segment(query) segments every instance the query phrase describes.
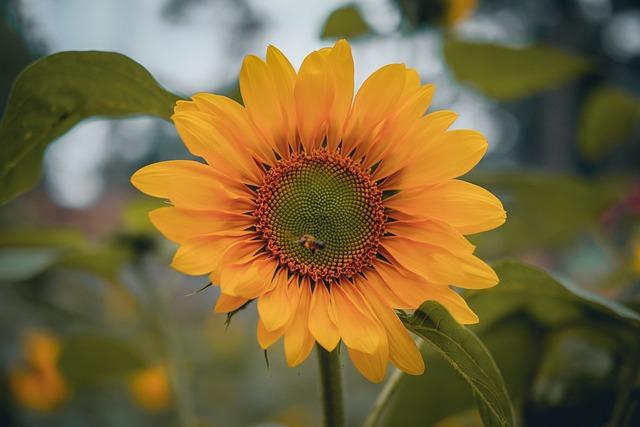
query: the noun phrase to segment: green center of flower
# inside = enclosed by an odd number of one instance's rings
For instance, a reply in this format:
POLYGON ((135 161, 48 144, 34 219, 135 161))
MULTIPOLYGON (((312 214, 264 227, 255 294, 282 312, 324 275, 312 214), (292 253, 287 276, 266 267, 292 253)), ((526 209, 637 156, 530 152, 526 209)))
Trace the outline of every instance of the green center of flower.
POLYGON ((343 276, 351 277, 369 266, 378 249, 379 240, 384 233, 385 216, 382 205, 382 193, 365 170, 348 158, 320 151, 310 154, 303 154, 281 161, 266 174, 264 183, 258 191, 258 207, 254 213, 258 220, 256 226, 265 240, 267 248, 288 268, 301 274, 307 274, 316 279, 329 280, 343 276))

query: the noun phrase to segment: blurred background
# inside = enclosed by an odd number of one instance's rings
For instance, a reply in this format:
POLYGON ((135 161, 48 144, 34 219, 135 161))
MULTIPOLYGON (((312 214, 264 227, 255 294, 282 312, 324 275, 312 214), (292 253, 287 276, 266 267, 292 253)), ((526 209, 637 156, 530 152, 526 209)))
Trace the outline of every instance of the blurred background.
MULTIPOLYGON (((0 0, 0 113, 5 107, 13 79, 32 61, 52 53, 69 50, 102 50, 123 53, 145 66, 168 91, 184 97, 206 90, 238 98, 237 75, 245 54, 263 55, 268 44, 279 47, 297 68, 306 54, 345 36, 351 41, 356 67, 356 85, 384 63, 400 62, 417 69, 423 80, 438 85, 431 110, 452 109, 461 115, 454 127, 478 129, 488 137, 489 153, 469 179, 499 194, 510 216, 505 227, 473 238, 485 259, 516 258, 550 271, 554 277, 637 310, 640 302, 640 2, 629 0, 364 0, 357 1, 155 0, 89 2, 78 0, 0 0)), ((153 230, 145 214, 159 203, 142 197, 129 185, 129 176, 142 165, 161 160, 189 157, 172 125, 159 119, 143 117, 109 121, 96 119, 82 122, 47 148, 41 184, 0 209, 0 426, 315 426, 320 424, 315 358, 294 369, 286 368, 280 344, 264 355, 255 339, 255 309, 251 307, 230 319, 212 312, 217 289, 203 289, 207 279, 181 276, 167 267, 174 247, 153 230)), ((640 425, 640 350, 637 330, 582 308, 567 321, 553 301, 541 299, 536 310, 512 311, 496 320, 491 304, 478 307, 479 314, 493 320, 478 330, 501 366, 522 425, 569 426, 640 425)), ((474 426, 479 424, 470 394, 437 357, 429 354, 427 375, 405 383, 384 422, 388 425, 474 426)), ((345 358, 345 382, 349 425, 361 424, 381 387, 359 377, 345 358)))

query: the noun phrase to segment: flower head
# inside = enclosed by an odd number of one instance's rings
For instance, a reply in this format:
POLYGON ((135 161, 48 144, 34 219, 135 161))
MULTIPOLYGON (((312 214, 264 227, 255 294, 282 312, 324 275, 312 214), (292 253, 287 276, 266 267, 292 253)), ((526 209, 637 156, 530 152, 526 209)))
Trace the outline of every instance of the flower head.
POLYGON ((472 130, 447 130, 458 116, 450 110, 426 114, 435 86, 421 84, 417 72, 401 64, 386 65, 371 75, 354 96, 353 61, 349 44, 342 39, 332 47, 309 53, 297 73, 283 54, 273 46, 268 47, 266 62, 252 55, 245 58, 239 78, 244 106, 223 96, 202 93, 177 103, 173 120, 188 150, 206 161, 166 161, 144 167, 131 178, 134 185, 147 194, 169 200, 174 205, 150 212, 151 221, 167 238, 180 244, 172 264, 177 270, 194 275, 209 274, 211 282, 220 286, 221 293, 215 310, 229 313, 256 299, 259 316, 257 332, 259 344, 266 349, 283 336, 288 365, 295 366, 307 359, 315 341, 331 352, 342 340, 357 368, 371 381, 383 380, 388 362, 413 375, 424 371, 423 358, 393 309, 415 309, 426 300, 438 300, 460 323, 475 323, 477 318, 451 286, 476 289, 494 286, 499 281, 492 269, 473 254, 474 248, 463 235, 489 230, 505 222, 505 213, 499 200, 484 189, 456 178, 475 166, 488 148, 483 136, 472 130))

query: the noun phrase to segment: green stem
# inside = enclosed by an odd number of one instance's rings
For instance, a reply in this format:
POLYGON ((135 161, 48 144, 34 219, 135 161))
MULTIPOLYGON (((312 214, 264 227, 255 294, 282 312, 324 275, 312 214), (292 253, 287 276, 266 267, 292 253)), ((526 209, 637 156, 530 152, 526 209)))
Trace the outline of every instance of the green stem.
POLYGON ((340 362, 338 348, 331 352, 327 351, 318 344, 317 349, 323 406, 324 422, 325 427, 344 427, 344 416, 342 390, 342 382, 340 370, 340 362))

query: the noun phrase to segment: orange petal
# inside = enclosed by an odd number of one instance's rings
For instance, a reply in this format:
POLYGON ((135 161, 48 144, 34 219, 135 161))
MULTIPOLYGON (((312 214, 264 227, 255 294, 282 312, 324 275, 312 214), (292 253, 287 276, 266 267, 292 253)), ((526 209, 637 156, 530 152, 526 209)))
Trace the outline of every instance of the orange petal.
POLYGON ((352 110, 346 124, 343 145, 343 153, 348 153, 367 137, 369 137, 374 128, 390 115, 403 91, 406 78, 406 67, 401 64, 390 64, 379 69, 365 80, 355 97, 352 110))
POLYGON ((244 230, 252 225, 256 221, 251 217, 246 215, 228 212, 216 211, 189 210, 172 207, 163 207, 149 212, 149 217, 153 225, 166 237, 170 240, 181 243, 194 238, 208 235, 227 236, 239 236, 251 234, 252 232, 244 230))
POLYGON ((304 60, 298 72, 294 93, 297 114, 298 130, 304 150, 308 152, 320 146, 324 137, 327 122, 334 97, 333 79, 330 73, 325 55, 316 51, 308 55, 304 60))
POLYGON ((231 264, 225 264, 221 266, 220 283, 220 288, 225 294, 249 298, 255 298, 260 296, 265 292, 272 287, 272 283, 277 264, 274 259, 258 256, 246 262, 231 264))
POLYGON ((174 256, 171 265, 175 269, 186 274, 193 275, 202 275, 207 274, 215 270, 219 265, 223 255, 230 246, 240 239, 234 236, 208 236, 206 237, 199 237, 186 241, 179 247, 174 256))
POLYGON ((358 288, 368 301, 377 317, 383 325, 386 330, 389 344, 389 356, 392 363, 401 370, 412 375, 419 375, 423 373, 425 367, 423 358, 415 343, 396 314, 385 301, 383 297, 374 286, 369 286, 361 281, 358 284, 358 288))
POLYGON ((384 345, 379 348, 372 354, 365 353, 351 348, 348 348, 349 355, 354 365, 361 374, 370 381, 376 383, 381 382, 384 378, 389 360, 388 351, 388 346, 384 345))
POLYGON ((337 327, 341 337, 347 347, 367 353, 372 354, 377 351, 386 341, 386 335, 383 328, 368 307, 365 301, 360 294, 351 283, 347 282, 343 284, 331 284, 331 299, 337 327))
POLYGON ((284 136, 284 132, 282 112, 280 108, 274 108, 274 105, 278 105, 279 98, 276 86, 272 78, 270 70, 262 60, 255 56, 249 54, 244 60, 239 77, 241 94, 249 115, 258 128, 271 144, 275 147, 277 142, 284 136))
POLYGON ((330 293, 322 282, 317 282, 314 289, 311 301, 309 320, 309 330, 318 343, 324 347, 328 352, 333 351, 340 339, 340 336, 337 327, 329 316, 329 312, 331 305, 330 293))
POLYGON ((273 148, 270 142, 265 139, 257 129, 249 117, 245 108, 234 100, 221 95, 206 93, 198 93, 192 97, 193 101, 199 110, 209 115, 208 119, 216 129, 227 141, 244 149, 254 157, 267 164, 272 164, 274 161, 273 148))
POLYGON ((403 189, 408 189, 425 186, 458 177, 466 173, 476 166, 487 151, 488 145, 483 135, 478 132, 469 130, 454 130, 445 133, 433 144, 419 156, 415 156, 412 162, 403 169, 401 179, 403 189))
POLYGON ((386 200, 385 206, 418 218, 432 218, 449 224, 464 234, 471 234, 489 230, 501 225, 506 220, 506 214, 499 199, 483 188, 461 180, 450 180, 419 191, 402 191, 386 200))
POLYGON ((285 326, 277 330, 271 331, 265 328, 265 327, 261 320, 258 317, 257 326, 257 339, 260 346, 263 350, 267 349, 272 345, 283 335, 285 331, 285 326))
POLYGON ((334 84, 334 101, 330 112, 328 132, 328 147, 329 151, 334 151, 342 138, 343 128, 352 104, 354 89, 354 64, 350 46, 346 40, 339 40, 333 47, 327 58, 329 68, 333 76, 334 84))
POLYGON ((289 153, 289 147, 295 147, 296 143, 296 109, 294 99, 294 89, 296 81, 296 74, 292 66, 284 54, 275 47, 270 45, 267 49, 266 63, 269 70, 277 92, 286 130, 286 137, 276 141, 278 150, 283 157, 287 157, 289 153))
POLYGON ((195 112, 175 113, 172 117, 177 131, 185 144, 194 155, 201 156, 217 171, 225 175, 249 184, 260 184, 263 172, 258 167, 253 158, 243 146, 229 139, 215 127, 211 120, 211 115, 204 112, 195 112))
POLYGON ((313 348, 314 340, 309 330, 308 324, 311 295, 310 285, 303 280, 300 286, 300 297, 298 306, 292 320, 285 333, 285 353, 288 366, 294 367, 302 363, 308 356, 313 348))
POLYGON ((220 293, 214 309, 215 312, 222 313, 226 313, 231 312, 239 308, 251 300, 245 298, 228 295, 220 293))
POLYGON ((391 222, 386 225, 386 231, 394 234, 398 236, 444 248, 454 253, 472 253, 475 248, 461 233, 446 223, 434 220, 421 219, 419 220, 413 220, 397 221, 391 222))
POLYGON ((464 277, 459 260, 455 255, 445 249, 397 236, 392 236, 388 237, 384 237, 381 242, 385 250, 401 265, 410 271, 425 278, 430 282, 442 284, 451 284, 461 282, 464 277))
POLYGON ((459 287, 469 289, 483 289, 492 287, 498 284, 499 278, 493 269, 486 263, 477 257, 471 254, 467 254, 463 256, 458 256, 465 276, 462 282, 455 284, 459 287))
POLYGON ((276 273, 274 288, 267 292, 259 298, 257 306, 260 317, 264 326, 269 330, 276 330, 287 324, 295 308, 290 301, 290 296, 288 290, 290 281, 287 276, 287 269, 282 269, 276 273))

